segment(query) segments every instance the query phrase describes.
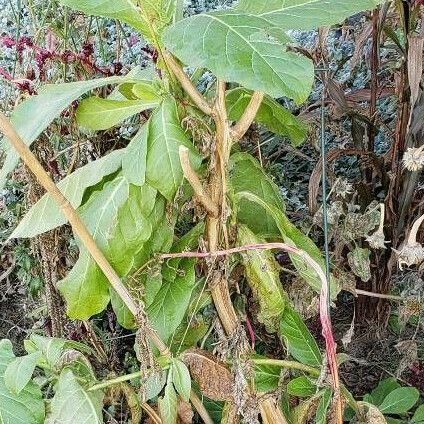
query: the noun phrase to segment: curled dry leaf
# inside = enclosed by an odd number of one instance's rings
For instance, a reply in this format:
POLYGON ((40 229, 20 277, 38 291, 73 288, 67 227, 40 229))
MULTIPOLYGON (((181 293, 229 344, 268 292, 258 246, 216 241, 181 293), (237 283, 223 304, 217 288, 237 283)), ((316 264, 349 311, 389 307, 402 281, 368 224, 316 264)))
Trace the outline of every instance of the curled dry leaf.
POLYGON ((194 414, 190 402, 180 401, 178 404, 178 415, 177 424, 192 424, 194 416, 194 414))
POLYGON ((366 402, 357 402, 360 411, 361 417, 358 419, 357 424, 388 424, 385 418, 378 408, 375 406, 366 402))
POLYGON ((199 349, 191 349, 183 353, 181 358, 188 367, 190 371, 193 380, 198 384, 203 395, 215 401, 225 401, 233 399, 233 395, 234 379, 231 372, 224 363, 217 361, 215 357, 206 351, 199 349))

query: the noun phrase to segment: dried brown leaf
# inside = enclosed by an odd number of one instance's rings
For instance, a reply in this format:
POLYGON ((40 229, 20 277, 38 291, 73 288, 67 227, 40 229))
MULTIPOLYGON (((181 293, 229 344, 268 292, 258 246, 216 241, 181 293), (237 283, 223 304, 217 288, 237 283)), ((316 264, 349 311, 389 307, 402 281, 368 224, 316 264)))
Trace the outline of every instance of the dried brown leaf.
POLYGON ((233 399, 233 395, 234 379, 231 372, 224 363, 220 362, 212 355, 208 352, 200 349, 191 349, 183 353, 182 358, 183 362, 189 367, 192 378, 199 386, 202 394, 211 399, 217 401, 225 401, 233 399))
POLYGON ((366 23, 366 24, 359 33, 358 37, 355 41, 355 48, 354 53, 351 60, 351 68, 353 69, 360 61, 362 57, 363 51, 368 39, 371 35, 372 33, 373 25, 371 21, 366 23))
POLYGON ((194 414, 190 403, 181 400, 178 405, 178 409, 177 411, 178 415, 177 424, 192 424, 194 416, 194 414))
POLYGON ((419 96, 420 88, 420 83, 422 78, 423 68, 423 59, 424 37, 415 35, 410 35, 408 38, 409 42, 408 59, 408 77, 410 86, 411 94, 411 103, 412 109, 415 104, 419 96))
POLYGON ((357 423, 358 424, 388 424, 385 418, 378 408, 375 406, 366 402, 358 402, 357 404, 359 408, 361 416, 357 423))

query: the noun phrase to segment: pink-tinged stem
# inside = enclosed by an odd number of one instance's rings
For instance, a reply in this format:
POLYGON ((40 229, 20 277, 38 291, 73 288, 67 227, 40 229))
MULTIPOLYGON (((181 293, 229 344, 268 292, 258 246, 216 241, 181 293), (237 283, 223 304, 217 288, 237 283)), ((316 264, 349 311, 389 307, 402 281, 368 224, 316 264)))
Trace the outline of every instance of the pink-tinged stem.
POLYGON ((246 316, 245 322, 251 341, 251 346, 254 351, 256 338, 254 330, 252 326, 248 317, 246 316))

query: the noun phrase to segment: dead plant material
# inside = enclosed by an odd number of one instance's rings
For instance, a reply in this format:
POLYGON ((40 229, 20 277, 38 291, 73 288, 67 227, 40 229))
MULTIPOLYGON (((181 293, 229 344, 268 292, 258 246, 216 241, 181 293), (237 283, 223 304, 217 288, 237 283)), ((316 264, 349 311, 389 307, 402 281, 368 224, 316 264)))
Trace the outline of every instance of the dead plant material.
POLYGON ((388 424, 385 418, 378 408, 375 406, 366 402, 356 402, 360 410, 360 417, 357 422, 357 424, 388 424))
POLYGON ((177 411, 178 415, 177 424, 192 424, 194 416, 194 414, 190 402, 181 401, 178 403, 178 407, 177 411))
POLYGON ((420 83, 422 78, 423 68, 423 59, 424 37, 420 35, 410 35, 408 38, 409 43, 408 58, 408 76, 411 93, 411 109, 413 108, 419 96, 420 90, 420 83))
POLYGON ((209 398, 216 401, 229 401, 233 400, 233 391, 235 382, 232 374, 225 364, 216 360, 216 358, 208 352, 200 349, 192 349, 185 352, 182 356, 183 362, 189 367, 192 378, 199 386, 202 393, 209 398))

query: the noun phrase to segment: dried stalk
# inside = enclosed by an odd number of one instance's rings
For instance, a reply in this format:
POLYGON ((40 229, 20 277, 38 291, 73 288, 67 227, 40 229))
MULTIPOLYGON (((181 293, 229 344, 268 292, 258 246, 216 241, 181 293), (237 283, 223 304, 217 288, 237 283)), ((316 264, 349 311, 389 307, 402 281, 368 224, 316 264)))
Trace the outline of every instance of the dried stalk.
POLYGON ((196 394, 192 391, 190 395, 190 400, 192 404, 193 405, 205 424, 214 424, 214 423, 210 416, 208 412, 201 401, 196 394))
POLYGON ((184 71, 173 55, 166 51, 163 55, 163 59, 168 67, 174 74, 180 83, 183 88, 193 101, 196 106, 207 115, 212 115, 212 108, 207 101, 203 95, 199 92, 197 88, 190 79, 184 71))
POLYGON ((179 150, 180 162, 183 170, 184 176, 187 179, 194 191, 194 194, 197 199, 203 206, 208 213, 215 218, 217 218, 219 214, 218 208, 206 192, 197 174, 190 165, 189 150, 184 146, 180 146, 179 150))
MULTIPOLYGON (((70 224, 75 234, 81 241, 107 278, 111 285, 134 316, 138 316, 139 310, 138 306, 131 296, 119 277, 97 245, 76 211, 70 203, 60 191, 34 155, 20 137, 9 121, 4 115, 0 113, 0 130, 5 136, 16 150, 23 161, 41 184, 57 203, 70 224)), ((149 336, 162 355, 170 355, 169 350, 154 330, 148 329, 149 336)))
POLYGON ((256 116, 264 98, 264 93, 260 92, 254 92, 249 103, 240 119, 234 126, 231 131, 231 135, 234 142, 238 142, 246 133, 252 124, 256 116))

